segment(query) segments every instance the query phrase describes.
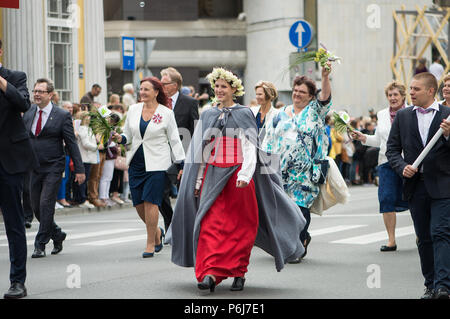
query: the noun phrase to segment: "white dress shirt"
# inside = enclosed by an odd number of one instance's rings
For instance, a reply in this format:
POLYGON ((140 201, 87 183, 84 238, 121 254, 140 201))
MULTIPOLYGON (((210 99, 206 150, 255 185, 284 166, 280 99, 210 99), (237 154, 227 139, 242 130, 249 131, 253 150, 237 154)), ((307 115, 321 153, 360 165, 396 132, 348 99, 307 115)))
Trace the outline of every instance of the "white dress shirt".
MULTIPOLYGON (((423 145, 424 146, 426 145, 428 137, 430 127, 436 113, 436 111, 439 111, 439 105, 436 99, 433 104, 428 107, 427 109, 432 109, 434 110, 428 113, 424 114, 423 114, 418 111, 416 111, 416 115, 418 120, 418 126, 423 145)), ((413 110, 416 110, 420 107, 414 106, 413 110)))
POLYGON ((43 130, 48 119, 53 108, 53 106, 51 102, 45 107, 46 108, 41 109, 38 107, 33 121, 31 129, 33 134, 35 134, 36 130, 36 128, 39 117, 40 112, 38 111, 42 110, 41 128, 41 132, 43 130))
POLYGON ((169 98, 172 100, 172 110, 174 110, 176 102, 177 102, 180 92, 178 90, 174 95, 169 98))
MULTIPOLYGON (((241 167, 237 175, 237 181, 243 181, 249 184, 254 174, 256 168, 257 158, 257 150, 255 146, 246 138, 242 130, 239 130, 237 138, 240 140, 242 148, 242 155, 243 159, 241 167)), ((195 189, 200 190, 203 179, 204 172, 207 164, 203 161, 200 166, 198 171, 195 189)), ((219 118, 224 116, 222 113, 219 118)), ((220 145, 215 146, 220 148, 220 145)))
MULTIPOLYGON (((377 127, 374 135, 365 134, 366 138, 366 142, 361 144, 367 146, 376 147, 380 148, 378 159, 378 165, 384 164, 384 163, 388 162, 386 155, 387 146, 387 142, 391 128, 392 124, 390 118, 390 108, 388 107, 381 110, 377 113, 378 122, 377 120, 377 127)), ((409 105, 405 104, 405 108, 409 105)))

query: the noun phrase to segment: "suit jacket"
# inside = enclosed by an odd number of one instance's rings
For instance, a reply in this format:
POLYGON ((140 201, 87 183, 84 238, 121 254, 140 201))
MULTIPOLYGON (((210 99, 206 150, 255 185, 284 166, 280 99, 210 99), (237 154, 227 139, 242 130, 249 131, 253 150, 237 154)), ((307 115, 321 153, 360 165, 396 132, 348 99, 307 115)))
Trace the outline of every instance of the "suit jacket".
POLYGON ((24 173, 38 166, 37 158, 33 151, 21 114, 27 111, 30 107, 29 95, 26 83, 27 79, 25 73, 16 71, 12 71, 0 66, 0 75, 8 82, 6 92, 0 91, 0 163, 5 170, 11 174, 24 173))
POLYGON ((160 104, 155 111, 154 115, 147 127, 143 138, 140 131, 140 122, 144 103, 139 103, 130 106, 127 115, 122 136, 125 136, 127 144, 131 144, 130 151, 127 152, 127 165, 129 165, 137 150, 142 144, 144 154, 146 171, 165 171, 172 165, 172 159, 177 162, 185 160, 185 154, 182 144, 180 140, 179 133, 173 112, 168 108, 160 104))
POLYGON ((174 108, 174 112, 176 121, 178 128, 184 128, 190 131, 190 137, 192 137, 194 131, 195 125, 195 121, 199 119, 198 104, 197 100, 180 92, 176 103, 174 108))
MULTIPOLYGON (((386 155, 392 168, 401 176, 403 176, 403 170, 408 165, 412 165, 424 148, 420 135, 416 113, 411 106, 397 112, 388 138, 386 155)), ((423 166, 423 173, 425 185, 431 198, 436 199, 450 198, 450 138, 447 140, 442 136, 424 159, 420 167, 423 166)), ((439 129, 442 121, 450 115, 450 108, 439 105, 439 110, 435 115, 430 127, 427 142, 427 144, 439 129)), ((416 184, 419 179, 419 173, 411 178, 404 178, 404 187, 403 191, 404 199, 409 200, 414 193, 416 184)))
POLYGON ((31 130, 32 125, 38 106, 33 104, 29 110, 24 114, 24 120, 27 131, 31 139, 31 143, 38 157, 40 166, 37 171, 38 173, 63 172, 65 168, 65 151, 63 142, 74 164, 75 169, 75 173, 84 173, 84 167, 74 132, 72 118, 69 112, 54 105, 47 121, 40 134, 36 137, 31 130))

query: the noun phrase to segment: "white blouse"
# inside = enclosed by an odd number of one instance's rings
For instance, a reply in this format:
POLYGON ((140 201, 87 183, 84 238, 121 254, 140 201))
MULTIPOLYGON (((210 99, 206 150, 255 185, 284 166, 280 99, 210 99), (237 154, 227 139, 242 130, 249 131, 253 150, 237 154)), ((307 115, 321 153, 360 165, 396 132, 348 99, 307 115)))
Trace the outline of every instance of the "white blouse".
MULTIPOLYGON (((237 138, 240 140, 242 148, 243 161, 240 169, 237 175, 238 176, 237 181, 243 181, 247 183, 250 183, 256 168, 257 154, 257 150, 255 146, 247 139, 240 129, 237 138)), ((195 189, 198 190, 200 189, 202 184, 206 163, 202 162, 200 166, 198 171, 195 189)))

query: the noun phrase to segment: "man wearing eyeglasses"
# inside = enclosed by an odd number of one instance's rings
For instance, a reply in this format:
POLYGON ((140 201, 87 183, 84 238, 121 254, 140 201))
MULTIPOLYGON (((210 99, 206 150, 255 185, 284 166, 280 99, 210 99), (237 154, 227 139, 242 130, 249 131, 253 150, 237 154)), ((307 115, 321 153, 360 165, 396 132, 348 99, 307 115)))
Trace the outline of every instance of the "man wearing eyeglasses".
MULTIPOLYGON (((15 299, 24 297, 28 294, 25 287, 26 271, 27 245, 25 232, 23 208, 21 202, 22 185, 25 174, 32 169, 37 166, 37 158, 33 151, 21 114, 27 111, 30 107, 29 95, 26 83, 27 78, 25 73, 7 69, 0 64, 0 205, 9 245, 11 267, 10 268, 10 288, 4 295, 4 299, 15 299)), ((2 54, 2 43, 0 39, 0 57, 2 54)))
POLYGON ((42 78, 37 80, 33 90, 34 103, 23 117, 27 131, 31 137, 31 143, 38 157, 40 167, 32 171, 30 191, 31 203, 36 217, 40 224, 35 240, 35 248, 31 258, 41 258, 46 256, 45 251, 46 244, 52 239, 55 247, 50 254, 55 255, 62 251, 62 245, 66 235, 54 221, 54 216, 58 190, 62 180, 62 175, 65 169, 65 147, 73 161, 75 169, 75 182, 81 184, 85 181, 84 167, 74 132, 71 114, 67 111, 53 105, 51 101, 54 91, 54 85, 50 80, 42 78))
MULTIPOLYGON (((183 146, 186 153, 195 127, 195 121, 199 120, 198 104, 197 100, 187 95, 181 93, 182 82, 183 80, 181 74, 172 66, 161 71, 161 83, 163 84, 165 92, 169 99, 169 103, 168 107, 173 110, 183 146)), ((173 211, 171 205, 169 196, 172 192, 171 189, 173 184, 177 184, 176 178, 179 174, 179 167, 177 168, 171 166, 168 171, 169 176, 176 177, 171 180, 168 180, 160 210, 164 219, 166 231, 171 222, 173 211)))

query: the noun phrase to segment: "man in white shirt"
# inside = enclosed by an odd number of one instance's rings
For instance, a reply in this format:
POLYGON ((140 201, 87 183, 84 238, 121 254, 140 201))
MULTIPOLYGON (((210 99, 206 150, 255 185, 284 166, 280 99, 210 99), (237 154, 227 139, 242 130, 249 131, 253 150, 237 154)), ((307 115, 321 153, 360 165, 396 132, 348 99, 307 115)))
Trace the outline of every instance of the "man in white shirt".
POLYGON ((438 104, 435 98, 438 86, 436 79, 431 73, 425 72, 415 75, 411 83, 410 91, 413 107, 409 107, 397 112, 388 138, 386 155, 392 168, 404 179, 403 197, 408 201, 409 207, 418 241, 418 249, 421 263, 422 273, 425 279, 425 293, 421 298, 426 299, 436 298, 448 300, 450 288, 450 163, 450 119, 450 108, 438 104), (418 157, 426 145, 441 127, 443 134, 421 163, 417 169, 411 165, 418 157))
POLYGON ((440 58, 438 55, 432 64, 429 69, 429 72, 435 76, 438 82, 440 80, 445 70, 444 69, 444 68, 440 62, 440 58))

